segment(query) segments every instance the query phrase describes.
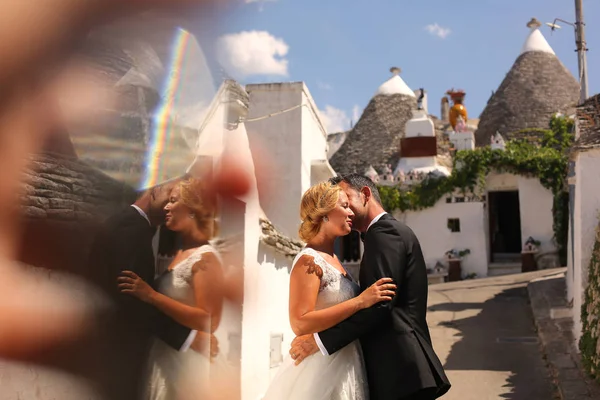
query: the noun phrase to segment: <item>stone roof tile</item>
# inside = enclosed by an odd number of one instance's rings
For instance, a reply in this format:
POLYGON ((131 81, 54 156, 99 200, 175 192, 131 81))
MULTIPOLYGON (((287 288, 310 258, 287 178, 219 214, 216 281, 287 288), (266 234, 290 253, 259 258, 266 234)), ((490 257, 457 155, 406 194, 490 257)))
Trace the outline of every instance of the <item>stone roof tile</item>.
POLYGON ((572 114, 579 97, 579 83, 555 55, 541 51, 527 51, 519 56, 499 87, 489 100, 480 117, 478 128, 475 134, 476 146, 485 146, 490 144, 491 137, 498 131, 507 139, 512 139, 513 133, 526 128, 539 128, 548 129, 550 120, 554 113, 559 112, 568 115, 572 114))

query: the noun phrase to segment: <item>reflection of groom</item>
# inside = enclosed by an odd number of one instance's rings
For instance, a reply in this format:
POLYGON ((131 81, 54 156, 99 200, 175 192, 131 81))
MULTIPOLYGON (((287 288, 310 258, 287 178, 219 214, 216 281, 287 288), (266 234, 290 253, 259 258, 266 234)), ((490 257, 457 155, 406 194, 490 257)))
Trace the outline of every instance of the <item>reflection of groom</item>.
POLYGON ((362 291, 382 277, 392 277, 399 289, 391 302, 379 304, 359 312, 334 327, 314 335, 295 339, 290 352, 297 363, 320 349, 324 355, 332 354, 357 339, 361 341, 367 372, 371 400, 431 400, 441 396, 449 390, 450 385, 440 362, 433 349, 426 318, 428 287, 425 264, 418 239, 410 229, 383 210, 377 189, 371 180, 358 174, 351 174, 342 178, 333 178, 333 183, 339 184, 348 196, 350 207, 355 214, 353 227, 364 234, 364 253, 360 268, 360 283, 362 291))
MULTIPOLYGON (((155 281, 155 261, 152 245, 152 240, 158 226, 164 222, 165 213, 163 209, 168 201, 171 190, 180 180, 174 180, 152 188, 145 192, 134 204, 108 219, 93 245, 90 255, 90 265, 93 269, 94 280, 114 299, 117 305, 116 327, 110 338, 110 354, 108 363, 111 370, 104 388, 109 399, 122 399, 135 400, 141 398, 145 388, 144 373, 153 337, 157 337, 176 350, 186 351, 191 347, 197 351, 204 351, 208 342, 215 346, 216 342, 213 336, 202 332, 197 332, 179 324, 152 306, 133 297, 119 293, 117 286, 117 278, 122 270, 128 269, 134 272, 145 281, 150 283, 155 281)), ((212 347, 211 352, 217 351, 212 347)))

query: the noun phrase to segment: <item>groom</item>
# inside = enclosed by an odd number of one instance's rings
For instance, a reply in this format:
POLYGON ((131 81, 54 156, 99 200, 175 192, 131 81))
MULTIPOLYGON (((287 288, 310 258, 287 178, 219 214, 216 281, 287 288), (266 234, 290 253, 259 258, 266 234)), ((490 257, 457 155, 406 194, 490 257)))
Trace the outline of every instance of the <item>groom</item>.
MULTIPOLYGON (((144 375, 153 336, 157 337, 173 348, 179 351, 187 351, 190 347, 196 351, 204 351, 209 342, 216 347, 216 341, 212 335, 202 332, 197 332, 181 325, 152 306, 126 294, 119 293, 117 286, 117 278, 122 270, 128 269, 134 272, 145 281, 151 284, 155 281, 155 260, 152 247, 152 241, 157 227, 163 224, 165 216, 164 208, 168 201, 171 190, 179 183, 180 178, 153 187, 140 196, 136 202, 119 213, 108 218, 101 233, 97 237, 90 254, 90 264, 93 269, 94 281, 108 293, 117 305, 116 320, 107 332, 110 352, 103 361, 111 368, 103 386, 107 398, 112 399, 134 400, 140 399, 145 388, 144 375)), ((211 354, 217 351, 215 347, 211 347, 211 354)))
POLYGON ((419 242, 411 229, 385 212, 381 204, 378 190, 370 179, 358 174, 350 174, 342 178, 336 177, 331 180, 345 191, 349 199, 349 205, 354 213, 353 227, 364 235, 364 252, 360 269, 360 283, 362 291, 382 277, 392 277, 398 286, 397 294, 390 303, 382 303, 360 312, 331 328, 311 336, 299 337, 293 341, 290 353, 297 363, 320 350, 324 355, 330 355, 357 339, 361 341, 367 372, 371 400, 432 400, 445 394, 451 387, 440 362, 433 349, 426 319, 428 284, 425 264, 419 242))

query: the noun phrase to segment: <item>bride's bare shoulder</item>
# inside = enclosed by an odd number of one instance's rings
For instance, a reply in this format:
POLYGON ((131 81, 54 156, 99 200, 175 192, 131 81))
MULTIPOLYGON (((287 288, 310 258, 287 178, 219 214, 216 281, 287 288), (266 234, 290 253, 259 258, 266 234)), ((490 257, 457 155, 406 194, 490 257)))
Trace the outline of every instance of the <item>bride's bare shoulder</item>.
POLYGON ((292 272, 296 274, 316 275, 320 279, 323 275, 323 270, 321 266, 315 261, 315 256, 308 254, 303 254, 297 260, 295 264, 292 272))
POLYGON ((222 268, 220 260, 216 253, 211 251, 207 251, 202 253, 197 261, 193 264, 192 271, 193 273, 202 272, 214 272, 212 273, 222 272, 222 268))

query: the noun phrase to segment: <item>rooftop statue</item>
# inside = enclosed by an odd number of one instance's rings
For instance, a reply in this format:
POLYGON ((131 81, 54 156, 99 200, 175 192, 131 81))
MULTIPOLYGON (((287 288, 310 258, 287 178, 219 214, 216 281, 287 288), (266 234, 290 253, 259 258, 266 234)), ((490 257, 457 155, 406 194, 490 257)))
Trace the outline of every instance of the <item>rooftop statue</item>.
POLYGON ((466 122, 463 118, 462 115, 458 115, 455 128, 454 127, 454 131, 458 133, 467 132, 467 129, 466 122))
POLYGON ((446 92, 451 98, 453 102, 453 106, 451 108, 449 112, 449 117, 450 123, 454 131, 457 132, 456 128, 457 126, 459 115, 463 120, 466 128, 466 122, 468 118, 466 108, 463 104, 465 93, 463 90, 457 90, 451 89, 446 92))
POLYGON ((494 149, 499 149, 504 150, 505 147, 505 143, 504 139, 500 133, 501 132, 496 131, 496 132, 491 138, 491 148, 494 149))
POLYGON ((417 100, 417 109, 419 110, 423 110, 423 100, 425 96, 425 92, 423 88, 419 88, 420 94, 417 100))

